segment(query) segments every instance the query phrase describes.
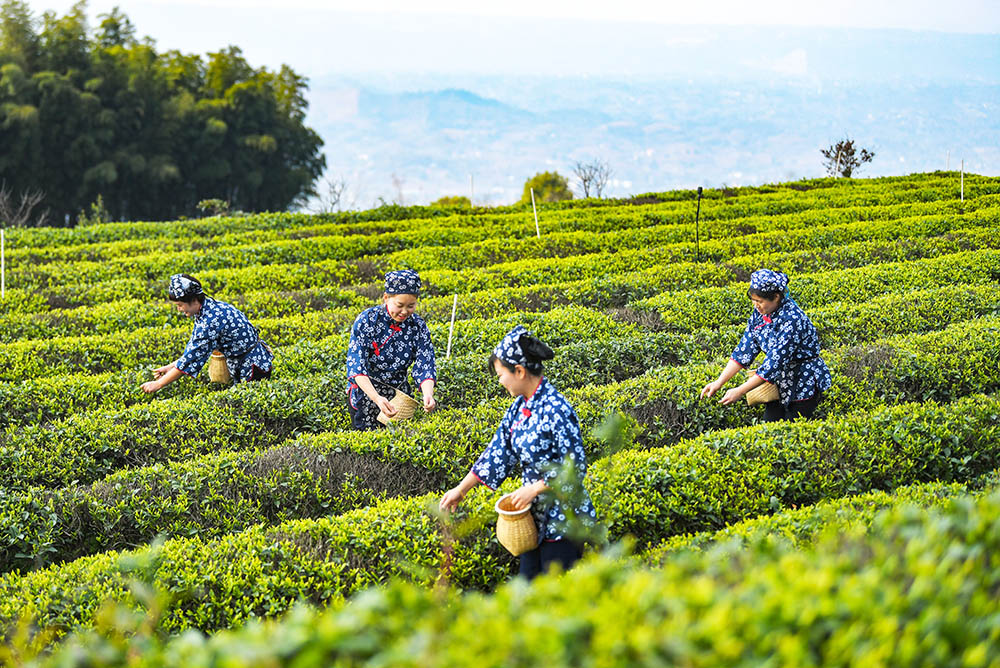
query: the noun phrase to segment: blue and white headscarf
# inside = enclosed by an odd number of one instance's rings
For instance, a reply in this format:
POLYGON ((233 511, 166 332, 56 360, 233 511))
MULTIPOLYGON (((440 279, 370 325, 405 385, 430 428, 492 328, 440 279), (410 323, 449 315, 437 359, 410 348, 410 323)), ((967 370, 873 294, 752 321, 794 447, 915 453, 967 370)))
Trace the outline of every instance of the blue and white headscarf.
POLYGON ((204 294, 202 286, 196 279, 189 278, 181 274, 175 274, 170 277, 170 282, 168 292, 169 297, 174 300, 183 300, 190 297, 204 294))
POLYGON ((495 348, 493 352, 494 357, 512 366, 521 365, 529 372, 538 375, 542 374, 543 368, 542 361, 552 359, 554 355, 553 351, 546 345, 530 334, 525 327, 518 325, 508 333, 495 348))
POLYGON ((399 270, 386 273, 384 292, 391 295, 396 294, 409 294, 419 296, 421 287, 421 282, 418 273, 412 270, 399 270))
POLYGON ((529 333, 524 326, 518 325, 504 336, 504 337, 494 349, 493 354, 496 358, 512 365, 521 365, 527 368, 528 364, 528 359, 520 343, 520 337, 529 333))
POLYGON ((788 282, 788 277, 786 274, 767 269, 758 269, 751 274, 750 281, 750 289, 762 293, 769 293, 774 292, 783 294, 787 288, 788 282))

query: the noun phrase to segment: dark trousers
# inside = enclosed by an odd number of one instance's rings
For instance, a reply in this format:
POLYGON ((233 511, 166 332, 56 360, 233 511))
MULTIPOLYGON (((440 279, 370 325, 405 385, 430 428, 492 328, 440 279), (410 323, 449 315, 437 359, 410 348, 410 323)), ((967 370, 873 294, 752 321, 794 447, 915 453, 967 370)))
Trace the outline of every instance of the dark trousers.
POLYGON ((580 546, 569 540, 563 540, 543 542, 535 549, 520 555, 520 569, 519 574, 529 580, 547 571, 552 563, 559 563, 564 571, 568 570, 572 565, 582 557, 582 550, 580 546))
MULTIPOLYGON (((377 419, 381 409, 359 389, 356 395, 356 405, 352 406, 349 394, 347 398, 347 406, 351 420, 352 429, 362 431, 378 429, 384 426, 377 419)), ((389 384, 369 377, 376 392, 387 399, 391 399, 395 396, 396 388, 389 384)), ((409 383, 403 383, 399 389, 404 392, 409 393, 409 383)))
POLYGON ((254 381, 258 380, 269 379, 271 375, 272 369, 264 370, 253 364, 252 369, 247 381, 254 381))
POLYGON ((822 397, 822 391, 810 398, 800 401, 790 402, 787 407, 781 404, 780 401, 773 401, 765 404, 764 422, 775 422, 785 420, 793 420, 799 417, 810 418, 814 413, 822 397))

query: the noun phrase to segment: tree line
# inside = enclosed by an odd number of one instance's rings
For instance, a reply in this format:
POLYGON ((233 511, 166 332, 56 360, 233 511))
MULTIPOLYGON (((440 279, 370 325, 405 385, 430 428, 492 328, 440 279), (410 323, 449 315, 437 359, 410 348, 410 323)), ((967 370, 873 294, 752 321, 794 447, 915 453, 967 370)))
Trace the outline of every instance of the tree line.
POLYGON ((3 0, 0 22, 0 184, 10 200, 36 201, 35 214, 24 224, 40 224, 41 212, 48 210, 47 224, 70 224, 100 201, 100 210, 113 220, 162 220, 197 214, 199 201, 221 199, 234 209, 249 211, 284 210, 300 205, 314 193, 313 184, 326 167, 319 135, 305 125, 307 81, 285 65, 277 72, 252 67, 234 45, 203 57, 172 51, 159 52, 150 38, 137 39, 134 24, 117 8, 100 16, 97 28, 88 27, 85 0, 61 17, 50 11, 37 18, 22 0, 3 0))

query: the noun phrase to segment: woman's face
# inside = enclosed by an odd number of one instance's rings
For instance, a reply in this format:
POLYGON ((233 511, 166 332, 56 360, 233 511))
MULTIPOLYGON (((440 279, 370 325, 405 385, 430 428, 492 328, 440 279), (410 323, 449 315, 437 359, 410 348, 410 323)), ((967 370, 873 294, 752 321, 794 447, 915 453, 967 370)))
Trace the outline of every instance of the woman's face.
POLYGON ((503 363, 498 360, 494 360, 493 365, 500 385, 505 388, 511 397, 521 396, 525 396, 526 386, 530 384, 525 368, 520 365, 515 366, 515 370, 511 371, 503 363))
POLYGON ((193 301, 189 303, 181 301, 173 302, 178 312, 179 312, 188 317, 192 317, 196 315, 200 312, 202 305, 197 301, 193 301))
POLYGON ((780 294, 771 300, 766 299, 757 295, 751 294, 750 297, 755 309, 762 315, 769 315, 776 311, 780 304, 781 298, 780 294))
POLYGON ((389 315, 395 322, 401 323, 414 313, 418 298, 414 295, 400 294, 383 294, 383 301, 389 315))

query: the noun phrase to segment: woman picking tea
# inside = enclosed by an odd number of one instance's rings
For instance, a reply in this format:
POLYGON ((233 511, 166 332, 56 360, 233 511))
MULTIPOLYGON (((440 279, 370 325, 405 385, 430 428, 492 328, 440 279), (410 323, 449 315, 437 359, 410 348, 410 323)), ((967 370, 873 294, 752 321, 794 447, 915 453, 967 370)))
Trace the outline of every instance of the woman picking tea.
POLYGON ((566 400, 543 376, 542 362, 553 357, 553 350, 530 334, 523 326, 517 326, 495 347, 488 364, 500 383, 515 400, 503 416, 491 442, 459 484, 444 494, 439 505, 442 510, 454 510, 470 490, 480 483, 494 490, 520 466, 523 485, 510 496, 515 510, 530 507, 538 531, 539 545, 534 549, 520 555, 520 574, 530 579, 547 570, 550 564, 559 563, 565 571, 582 556, 582 547, 565 534, 566 509, 550 490, 549 485, 557 475, 557 469, 568 456, 579 478, 575 482, 584 499, 574 510, 577 517, 589 524, 596 522, 596 513, 583 485, 587 464, 576 413, 566 400))
POLYGON ((142 384, 141 389, 147 393, 153 393, 174 382, 183 375, 196 376, 216 349, 225 356, 230 376, 237 382, 259 380, 271 375, 273 356, 267 345, 260 340, 258 333, 243 313, 230 304, 213 299, 205 294, 200 282, 188 274, 176 274, 170 277, 168 296, 179 312, 194 320, 194 327, 183 355, 176 361, 153 371, 154 380, 142 384))
POLYGON ((424 411, 432 411, 436 404, 434 397, 436 371, 434 350, 429 331, 423 319, 414 313, 422 286, 419 275, 410 269, 386 273, 381 305, 371 307, 362 312, 353 323, 347 353, 347 401, 353 429, 370 430, 381 426, 377 419, 380 411, 390 418, 397 414, 397 408, 390 403, 397 389, 407 394, 411 394, 406 371, 413 364, 412 375, 422 394, 424 411))
POLYGON ((748 295, 754 306, 745 331, 727 364, 716 380, 704 386, 699 396, 711 397, 742 369, 750 365, 761 351, 766 355, 764 361, 744 383, 727 391, 719 402, 729 406, 751 391, 767 382, 776 386, 778 398, 765 404, 764 420, 768 422, 813 416, 824 392, 832 385, 830 371, 820 356, 820 343, 817 331, 810 319, 787 293, 788 277, 783 273, 760 268, 751 275, 748 295))

